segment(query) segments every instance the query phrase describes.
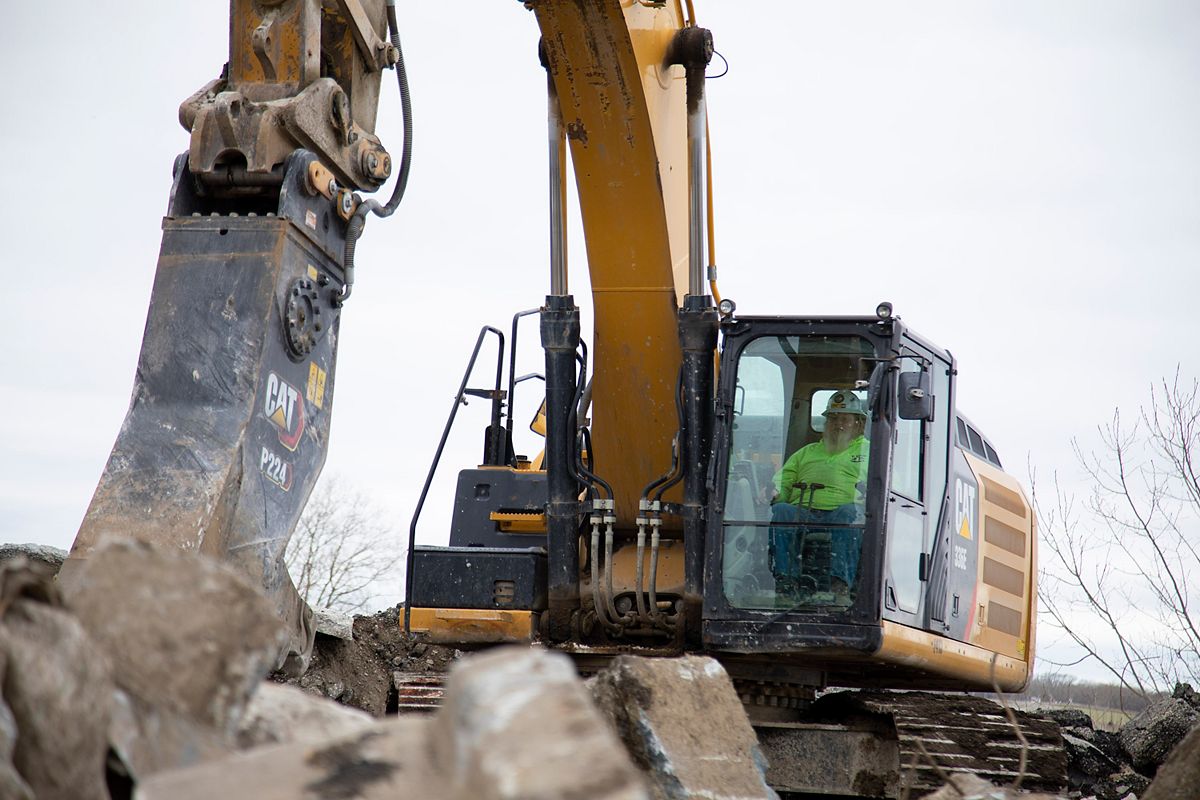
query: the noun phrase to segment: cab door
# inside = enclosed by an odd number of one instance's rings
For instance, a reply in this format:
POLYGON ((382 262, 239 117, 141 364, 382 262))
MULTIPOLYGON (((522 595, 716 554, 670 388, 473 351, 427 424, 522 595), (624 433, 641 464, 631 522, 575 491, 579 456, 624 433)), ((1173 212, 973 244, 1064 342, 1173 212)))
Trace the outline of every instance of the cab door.
POLYGON ((932 395, 932 419, 897 419, 894 425, 886 511, 886 548, 883 560, 883 617, 914 627, 926 628, 932 557, 937 531, 945 514, 945 492, 951 412, 951 365, 943 358, 906 335, 902 343, 899 374, 926 373, 925 384, 932 395))

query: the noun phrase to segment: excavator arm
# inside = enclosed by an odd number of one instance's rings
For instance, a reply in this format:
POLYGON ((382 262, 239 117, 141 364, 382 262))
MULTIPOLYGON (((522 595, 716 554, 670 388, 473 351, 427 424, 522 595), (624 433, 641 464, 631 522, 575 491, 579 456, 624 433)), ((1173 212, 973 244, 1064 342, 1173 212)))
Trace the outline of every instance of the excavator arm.
POLYGON ((677 35, 689 23, 679 2, 650 4, 585 1, 532 3, 542 34, 542 43, 571 153, 585 237, 594 311, 592 420, 593 443, 615 488, 618 525, 631 526, 642 488, 670 466, 671 440, 678 427, 675 396, 681 353, 677 332, 677 315, 686 289, 689 258, 687 117, 684 66, 671 63, 670 54, 677 35))

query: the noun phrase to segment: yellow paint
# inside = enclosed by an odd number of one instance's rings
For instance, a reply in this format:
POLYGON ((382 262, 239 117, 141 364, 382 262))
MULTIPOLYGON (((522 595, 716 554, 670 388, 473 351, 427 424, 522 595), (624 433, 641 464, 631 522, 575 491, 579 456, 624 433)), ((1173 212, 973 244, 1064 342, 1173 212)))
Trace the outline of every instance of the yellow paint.
POLYGON ((534 5, 567 129, 585 233, 594 306, 592 428, 597 460, 616 492, 618 526, 631 528, 641 488, 670 468, 670 441, 677 427, 673 393, 681 359, 675 316, 687 263, 687 163, 684 83, 681 67, 662 67, 666 46, 684 22, 677 3, 654 7, 612 0, 585 3, 538 3, 534 5))
MULTIPOLYGON (((660 549, 657 567, 658 575, 656 589, 659 594, 679 593, 683 591, 684 579, 684 556, 682 542, 678 540, 668 540, 660 543, 660 549)), ((613 556, 613 579, 614 593, 636 590, 637 547, 631 544, 617 549, 613 556)), ((643 591, 648 591, 650 582, 651 553, 648 542, 643 553, 643 591)))
POLYGON ((544 512, 521 513, 517 512, 490 512, 489 519, 496 523, 500 531, 512 533, 546 533, 546 517, 544 512))
POLYGON ((437 643, 479 643, 524 642, 531 641, 536 630, 536 614, 531 611, 510 611, 479 609, 456 609, 412 608, 409 622, 411 631, 426 633, 430 641, 437 643))
POLYGON ((1013 478, 987 462, 968 453, 963 454, 980 483, 979 520, 989 517, 1025 534, 1027 543, 1023 557, 989 542, 983 533, 978 539, 980 572, 977 585, 975 626, 966 633, 971 644, 1025 662, 1031 669, 1034 657, 1034 622, 1036 611, 1036 544, 1032 510, 1019 483, 1013 478), (1024 574, 1023 597, 982 582, 982 566, 986 557, 1024 574), (1016 635, 989 626, 987 609, 994 602, 1019 612, 1021 616, 1016 635), (1020 500, 1021 507, 1006 508, 988 500, 982 489, 985 479, 1008 490, 1020 500))
POLYGON ((327 373, 314 362, 310 362, 310 366, 306 390, 306 396, 307 400, 319 409, 323 407, 327 373))
MULTIPOLYGON (((317 269, 313 265, 309 264, 306 271, 309 279, 313 281, 317 281, 319 276, 317 269)), ((310 166, 317 166, 316 161, 310 166)))
POLYGON ((969 517, 964 514, 962 525, 959 532, 960 536, 968 540, 972 538, 969 523, 969 517))
POLYGON ((263 10, 252 0, 234 0, 231 6, 230 53, 231 59, 229 77, 231 84, 265 83, 298 87, 317 76, 306 74, 306 68, 312 60, 309 53, 314 41, 319 47, 320 17, 312 13, 309 4, 295 4, 277 11, 263 10), (266 49, 276 71, 274 79, 269 80, 262 64, 253 48, 253 32, 264 22, 271 22, 271 45, 266 49))
MULTIPOLYGON (((885 662, 917 668, 942 676, 961 680, 981 690, 991 690, 993 653, 986 648, 950 639, 885 620, 882 624, 883 642, 875 657, 885 662)), ((997 653, 995 657, 995 681, 1002 691, 1018 691, 1024 687, 1029 674, 1029 666, 1025 661, 997 653)))

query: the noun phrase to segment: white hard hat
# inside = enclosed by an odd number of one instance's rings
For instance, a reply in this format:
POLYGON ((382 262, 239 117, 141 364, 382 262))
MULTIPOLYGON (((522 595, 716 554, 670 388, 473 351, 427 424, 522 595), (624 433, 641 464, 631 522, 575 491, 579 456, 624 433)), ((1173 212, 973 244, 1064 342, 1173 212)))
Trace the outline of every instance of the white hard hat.
POLYGON ((840 391, 833 394, 829 399, 827 407, 822 416, 827 416, 831 414, 854 414, 864 417, 868 416, 861 399, 854 393, 847 391, 840 391))

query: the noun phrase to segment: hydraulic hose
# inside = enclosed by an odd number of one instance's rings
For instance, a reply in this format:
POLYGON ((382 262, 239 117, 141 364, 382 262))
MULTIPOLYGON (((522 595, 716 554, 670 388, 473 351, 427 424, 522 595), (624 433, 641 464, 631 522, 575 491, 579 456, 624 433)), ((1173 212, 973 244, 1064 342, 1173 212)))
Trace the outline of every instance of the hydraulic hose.
POLYGON ((683 371, 682 366, 677 377, 675 393, 675 402, 677 414, 678 430, 672 444, 672 464, 668 472, 653 481, 644 488, 642 494, 644 498, 649 499, 653 491, 654 495, 653 500, 660 501, 664 493, 682 480, 683 476, 679 456, 679 443, 684 423, 684 410, 682 398, 683 380, 683 371))
POLYGON ((577 423, 578 413, 587 384, 587 346, 582 340, 579 345, 582 352, 576 356, 580 365, 576 391, 569 419, 569 429, 576 431, 572 464, 574 476, 580 483, 586 484, 589 488, 589 495, 594 495, 598 484, 604 491, 610 500, 616 498, 611 485, 593 472, 595 463, 590 441, 590 437, 585 428, 580 428, 577 423), (590 468, 583 463, 582 453, 584 446, 582 441, 586 438, 591 463, 590 468))
POLYGON ((386 204, 381 204, 373 198, 361 203, 348 223, 343 261, 345 281, 343 291, 339 298, 339 304, 343 303, 351 296, 354 279, 354 258, 357 241, 364 229, 368 212, 383 218, 391 216, 399 205, 405 192, 411 166, 412 132, 412 109, 406 69, 400 41, 395 4, 396 0, 387 0, 386 11, 391 46, 395 49, 397 59, 395 66, 401 102, 403 137, 400 168, 392 195, 386 204))

